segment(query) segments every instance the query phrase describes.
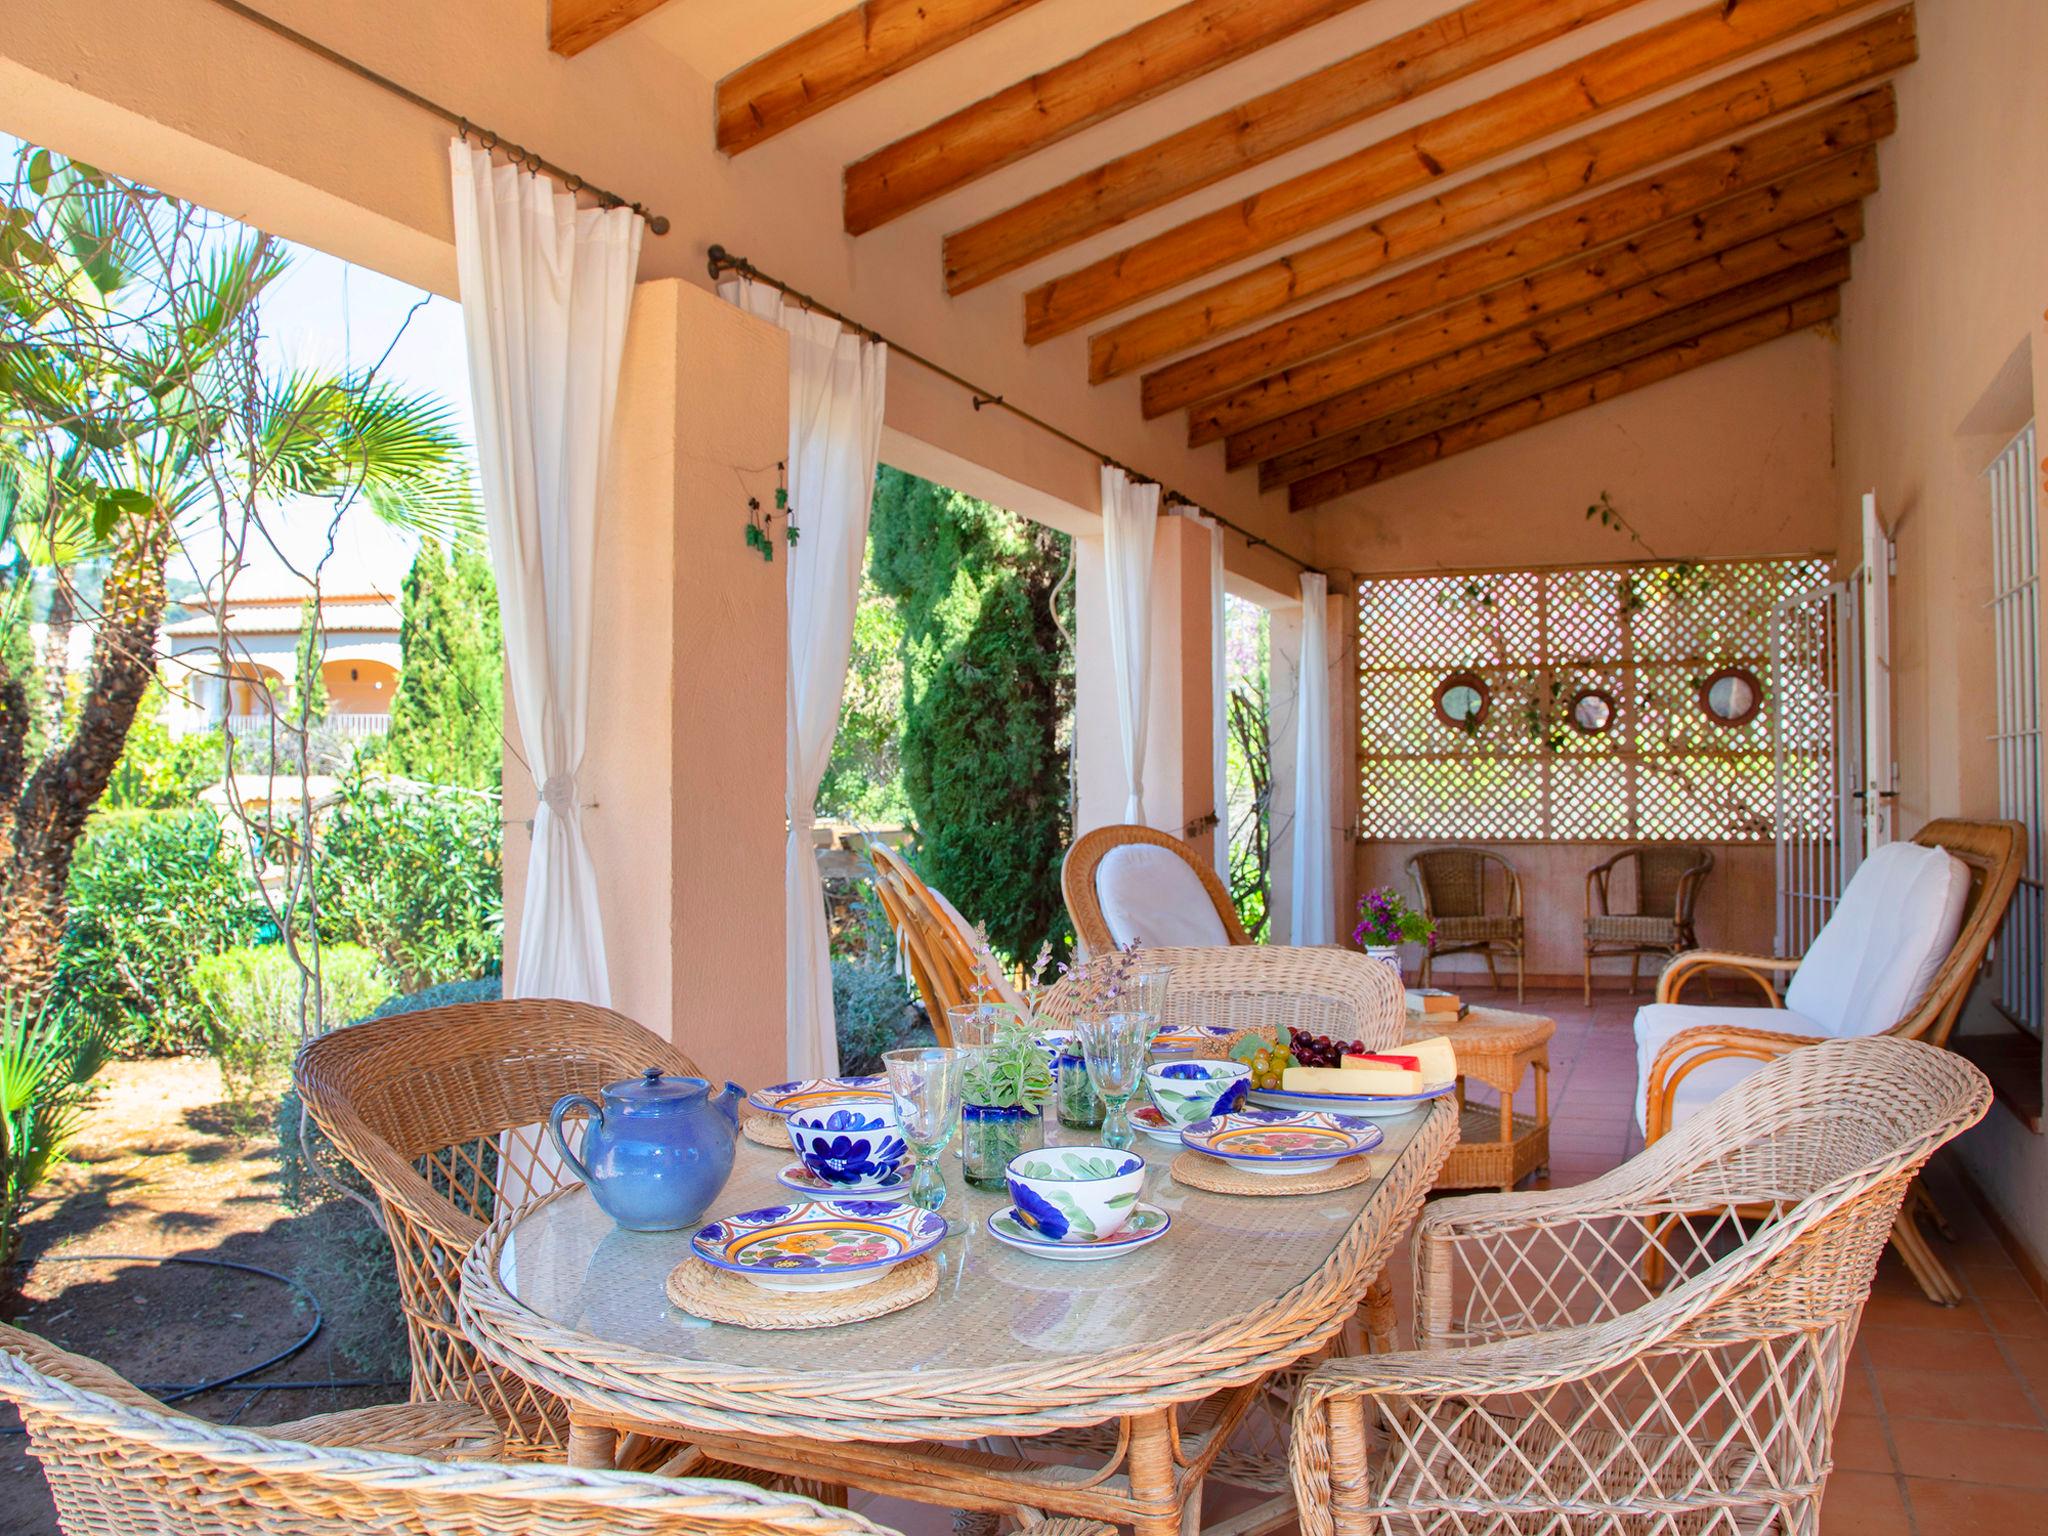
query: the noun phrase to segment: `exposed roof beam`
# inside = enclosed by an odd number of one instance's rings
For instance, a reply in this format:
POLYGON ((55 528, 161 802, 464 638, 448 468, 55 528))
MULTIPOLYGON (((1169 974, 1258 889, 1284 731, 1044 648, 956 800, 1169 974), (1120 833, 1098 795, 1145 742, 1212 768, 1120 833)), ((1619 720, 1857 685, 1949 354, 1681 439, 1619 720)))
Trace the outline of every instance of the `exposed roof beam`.
POLYGON ((660 7, 667 0, 549 0, 550 48, 563 56, 574 56, 660 7))
POLYGON ((1708 209, 1676 218, 1588 257, 1473 296, 1449 307, 1383 330, 1351 346, 1300 364, 1190 413, 1189 443, 1197 446, 1271 422, 1412 367, 1541 321, 1546 317, 1626 291, 1637 292, 1651 279, 1692 270, 1705 259, 1854 205, 1877 188, 1876 148, 1866 148, 1751 190, 1708 209))
POLYGON ((1697 150, 1758 124, 1904 67, 1917 55, 1910 6, 1758 65, 1580 138, 1387 213, 1357 227, 1170 302, 1090 337, 1091 377, 1101 379, 1134 369, 1404 261, 1439 251, 1526 214, 1697 150))
POLYGON ((1201 188, 1614 13, 1641 0, 1475 0, 1454 11, 1105 164, 945 238, 944 266, 948 292, 960 293, 1201 188))
POLYGON ((1503 438, 1833 319, 1839 312, 1839 289, 1830 288, 1652 353, 1595 371, 1574 381, 1546 388, 1517 401, 1296 483, 1289 488, 1290 510, 1302 511, 1379 482, 1503 438))
POLYGON ((1719 0, 1706 7, 1607 46, 1568 65, 1262 190, 1043 284, 1026 294, 1026 341, 1042 341, 1289 240, 1696 77, 1862 4, 1867 0, 1719 0))
POLYGON ((723 78, 716 89, 716 147, 729 154, 739 153, 1022 10, 1038 0, 866 0, 723 78))
POLYGON ((881 149, 845 168, 842 215, 847 232, 862 234, 1024 156, 1356 5, 1365 0, 1190 0, 1059 65, 1010 86, 881 149))
POLYGON ((1862 210, 1851 206, 1701 259, 1661 276, 1541 319, 1536 324, 1444 354, 1225 439, 1225 454, 1232 468, 1303 449, 1308 454, 1288 460, 1284 469, 1262 469, 1259 482, 1266 486, 1342 459, 1355 459, 1365 449, 1348 449, 1348 432, 1364 432, 1378 419, 1509 371, 1533 371, 1558 354, 1684 308, 1827 256, 1842 256, 1863 233, 1862 210))
POLYGON ((1729 198, 1871 143, 1895 130, 1896 116, 1892 88, 1887 85, 1511 228, 1488 240, 1143 375, 1142 401, 1147 419, 1220 398, 1233 390, 1394 325, 1638 234, 1671 219, 1698 213, 1729 198))

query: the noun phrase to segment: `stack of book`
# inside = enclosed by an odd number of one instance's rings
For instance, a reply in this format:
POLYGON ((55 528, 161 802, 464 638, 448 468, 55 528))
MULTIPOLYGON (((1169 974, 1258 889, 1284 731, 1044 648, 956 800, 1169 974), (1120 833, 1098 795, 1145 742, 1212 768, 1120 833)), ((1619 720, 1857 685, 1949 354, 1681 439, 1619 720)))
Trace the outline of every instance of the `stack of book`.
POLYGON ((1470 1011, 1457 994, 1438 988, 1419 989, 1411 988, 1406 991, 1407 1012, 1413 1018, 1439 1022, 1464 1019, 1470 1011))

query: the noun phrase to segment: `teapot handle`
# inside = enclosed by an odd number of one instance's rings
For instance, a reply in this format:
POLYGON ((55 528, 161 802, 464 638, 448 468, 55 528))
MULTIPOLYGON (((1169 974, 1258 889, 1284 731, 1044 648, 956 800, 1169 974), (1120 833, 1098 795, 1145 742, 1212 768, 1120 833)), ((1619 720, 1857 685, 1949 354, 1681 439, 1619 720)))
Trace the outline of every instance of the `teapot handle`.
POLYGON ((585 1094, 572 1093, 559 1098, 548 1115, 548 1130, 558 1155, 587 1187, 592 1183, 588 1167, 570 1148, 562 1131, 562 1121, 569 1110, 579 1107, 586 1109, 593 1121, 601 1121, 603 1116, 602 1106, 585 1094))

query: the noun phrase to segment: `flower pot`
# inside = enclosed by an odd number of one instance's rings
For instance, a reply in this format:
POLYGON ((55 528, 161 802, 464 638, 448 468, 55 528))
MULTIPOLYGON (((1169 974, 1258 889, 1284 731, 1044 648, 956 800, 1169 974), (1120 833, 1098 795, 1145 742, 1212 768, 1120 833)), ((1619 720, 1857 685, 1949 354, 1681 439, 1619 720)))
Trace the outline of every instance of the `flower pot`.
POLYGON ((1403 973, 1400 949, 1398 945, 1389 946, 1367 945, 1364 950, 1368 958, 1378 961, 1390 967, 1399 985, 1405 985, 1403 973))
POLYGON ((1044 1146, 1044 1127, 1041 1112, 1019 1106, 990 1106, 967 1104, 962 1107, 961 1144, 964 1176, 970 1184, 987 1189, 1005 1189, 1007 1164, 1016 1156, 1044 1146))
POLYGON ((1071 1129, 1098 1129, 1102 1124, 1107 1110, 1094 1088, 1077 1046, 1072 1054, 1062 1054, 1056 1065, 1056 1095, 1057 1113, 1061 1125, 1071 1129))

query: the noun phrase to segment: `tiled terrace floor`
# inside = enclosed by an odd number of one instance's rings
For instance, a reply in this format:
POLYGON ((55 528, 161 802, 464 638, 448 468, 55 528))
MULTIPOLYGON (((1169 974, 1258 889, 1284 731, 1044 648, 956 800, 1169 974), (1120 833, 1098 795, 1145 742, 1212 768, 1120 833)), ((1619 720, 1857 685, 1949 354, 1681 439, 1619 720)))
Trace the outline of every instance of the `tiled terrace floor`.
MULTIPOLYGON (((1826 1495, 1821 1536, 2033 1536, 2048 1529, 2048 1317, 1950 1170, 1937 1160, 1932 1186, 1959 1239, 1933 1242, 1971 1298, 1953 1310, 1927 1303, 1895 1257, 1885 1258, 1853 1353, 1837 1443, 1837 1466, 1826 1495)), ((1552 1046, 1552 1184, 1583 1183, 1641 1148, 1632 1117, 1635 1065, 1631 1024, 1638 998, 1599 993, 1589 1009, 1574 990, 1531 992, 1522 1010, 1552 1016, 1559 1028, 1552 1046)), ((946 1531, 945 1517, 892 1501, 855 1499, 872 1517, 914 1533, 946 1531)), ((1513 993, 1467 990, 1467 1000, 1514 1009, 1513 993)), ((1394 1275, 1405 1276, 1406 1253, 1395 1259, 1394 1275)))

